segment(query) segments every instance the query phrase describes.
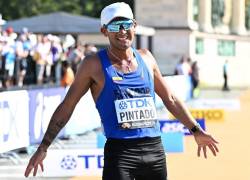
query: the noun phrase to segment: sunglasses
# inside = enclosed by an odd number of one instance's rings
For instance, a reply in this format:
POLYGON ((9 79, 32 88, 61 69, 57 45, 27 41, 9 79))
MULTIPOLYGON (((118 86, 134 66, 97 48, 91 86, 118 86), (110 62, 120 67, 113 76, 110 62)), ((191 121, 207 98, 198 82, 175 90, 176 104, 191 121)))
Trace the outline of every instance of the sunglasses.
POLYGON ((105 27, 108 31, 109 32, 119 32, 121 28, 122 29, 123 29, 127 31, 127 30, 131 29, 131 28, 134 24, 133 20, 122 20, 118 21, 114 21, 110 23, 107 25, 105 25, 105 27))

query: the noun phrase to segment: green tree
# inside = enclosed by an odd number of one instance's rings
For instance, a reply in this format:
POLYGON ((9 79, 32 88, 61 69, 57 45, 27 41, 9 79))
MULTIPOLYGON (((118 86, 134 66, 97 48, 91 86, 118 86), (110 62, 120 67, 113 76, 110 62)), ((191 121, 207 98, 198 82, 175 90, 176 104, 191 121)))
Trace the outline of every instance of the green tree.
MULTIPOLYGON (((48 13, 58 11, 64 11, 70 13, 95 17, 99 17, 102 8, 107 5, 119 1, 113 0, 104 0, 106 1, 100 0, 0 0, 0 12, 3 16, 4 19, 9 20, 18 19, 20 18, 33 16, 35 15, 48 13)), ((124 2, 128 3, 133 9, 133 0, 125 0, 124 2)))
MULTIPOLYGON (((100 0, 80 0, 80 4, 82 7, 82 14, 90 16, 99 18, 100 16, 101 11, 103 8, 104 7, 112 3, 118 2, 120 1, 114 0, 104 0, 106 1, 100 0)), ((130 6, 133 10, 134 4, 134 0, 125 0, 122 2, 125 2, 130 5, 130 6)))

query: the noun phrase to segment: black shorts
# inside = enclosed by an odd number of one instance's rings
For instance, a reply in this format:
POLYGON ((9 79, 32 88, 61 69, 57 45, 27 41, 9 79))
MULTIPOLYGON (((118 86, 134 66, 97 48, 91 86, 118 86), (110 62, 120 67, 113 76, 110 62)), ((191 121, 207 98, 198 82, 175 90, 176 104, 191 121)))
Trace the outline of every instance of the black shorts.
POLYGON ((103 176, 103 180, 167 180, 167 175, 166 158, 162 143, 160 137, 153 138, 142 138, 125 140, 111 139, 107 139, 104 150, 104 161, 103 176))

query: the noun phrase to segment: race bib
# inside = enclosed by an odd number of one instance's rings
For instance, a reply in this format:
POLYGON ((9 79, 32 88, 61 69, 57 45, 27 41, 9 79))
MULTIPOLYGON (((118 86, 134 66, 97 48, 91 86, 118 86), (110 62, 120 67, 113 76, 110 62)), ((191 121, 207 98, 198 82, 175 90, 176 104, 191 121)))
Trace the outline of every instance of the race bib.
POLYGON ((120 128, 125 129, 131 129, 148 127, 152 127, 155 125, 157 117, 156 112, 156 110, 154 102, 153 97, 142 97, 138 98, 133 98, 129 99, 115 100, 116 116, 117 114, 118 123, 120 128))

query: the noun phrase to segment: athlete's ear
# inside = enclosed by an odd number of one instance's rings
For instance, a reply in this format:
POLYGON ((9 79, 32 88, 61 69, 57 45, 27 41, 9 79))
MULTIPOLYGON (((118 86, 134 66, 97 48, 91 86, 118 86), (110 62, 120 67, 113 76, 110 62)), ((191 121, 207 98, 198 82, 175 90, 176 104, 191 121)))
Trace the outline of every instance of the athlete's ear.
POLYGON ((137 23, 135 19, 133 19, 134 25, 136 28, 137 24, 137 23))
POLYGON ((105 27, 101 27, 101 29, 100 30, 102 34, 106 37, 109 35, 106 33, 108 33, 106 28, 105 27))
POLYGON ((135 19, 133 19, 134 25, 134 32, 136 32, 137 23, 135 19))

